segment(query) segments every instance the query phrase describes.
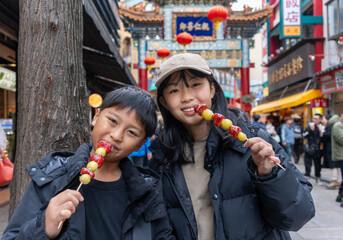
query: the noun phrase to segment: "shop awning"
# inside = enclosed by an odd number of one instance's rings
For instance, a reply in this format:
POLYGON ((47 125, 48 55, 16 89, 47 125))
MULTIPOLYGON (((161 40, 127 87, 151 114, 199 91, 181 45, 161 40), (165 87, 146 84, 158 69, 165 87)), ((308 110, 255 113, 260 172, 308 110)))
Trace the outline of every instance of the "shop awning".
POLYGON ((314 89, 304 92, 293 95, 277 100, 267 103, 259 105, 250 110, 254 113, 267 113, 291 107, 294 107, 302 104, 312 99, 317 98, 322 96, 319 89, 314 89))

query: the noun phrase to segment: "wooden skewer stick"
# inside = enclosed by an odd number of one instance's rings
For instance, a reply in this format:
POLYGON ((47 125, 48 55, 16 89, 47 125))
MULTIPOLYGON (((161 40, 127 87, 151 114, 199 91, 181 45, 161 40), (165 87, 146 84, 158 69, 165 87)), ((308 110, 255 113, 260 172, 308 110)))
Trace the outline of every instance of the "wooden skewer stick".
MULTIPOLYGON (((58 226, 58 230, 60 230, 61 226, 62 228, 63 221, 61 220, 58 226)), ((79 192, 80 189, 83 183, 81 181, 76 191, 79 192)))
POLYGON ((278 167, 279 166, 282 170, 286 171, 284 167, 282 167, 282 165, 278 163, 276 163, 278 167))

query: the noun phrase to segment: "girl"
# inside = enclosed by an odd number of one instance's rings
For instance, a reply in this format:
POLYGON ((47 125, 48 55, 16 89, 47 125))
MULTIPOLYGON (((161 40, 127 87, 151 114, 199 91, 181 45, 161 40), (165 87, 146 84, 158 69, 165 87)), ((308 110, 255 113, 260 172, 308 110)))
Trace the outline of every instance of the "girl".
POLYGON ((238 109, 233 108, 227 109, 226 99, 220 86, 214 78, 206 61, 196 54, 184 53, 173 56, 161 65, 158 79, 156 83, 158 104, 164 121, 164 125, 151 147, 153 155, 154 166, 160 166, 159 170, 162 176, 163 186, 163 193, 172 227, 177 239, 199 239, 204 240, 221 239, 290 239, 288 230, 297 231, 309 220, 314 216, 314 207, 312 198, 310 193, 312 186, 293 165, 280 145, 275 142, 267 132, 256 126, 251 125, 246 114, 238 109), (195 104, 205 104, 215 113, 220 113, 237 125, 246 133, 249 139, 244 143, 230 136, 228 132, 199 116, 194 110, 195 104), (281 163, 286 170, 281 170, 275 163, 281 163))

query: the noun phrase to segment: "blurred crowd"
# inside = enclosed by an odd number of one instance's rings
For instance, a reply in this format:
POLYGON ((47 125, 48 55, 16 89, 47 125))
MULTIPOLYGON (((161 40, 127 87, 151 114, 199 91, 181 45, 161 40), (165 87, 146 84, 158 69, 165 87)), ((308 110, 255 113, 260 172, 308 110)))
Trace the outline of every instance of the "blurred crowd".
POLYGON ((331 182, 326 185, 326 189, 338 189, 337 202, 341 202, 341 207, 343 207, 343 148, 343 111, 338 115, 323 115, 318 113, 313 115, 312 119, 304 129, 300 123, 302 117, 298 116, 293 117, 287 116, 280 120, 279 117, 272 115, 267 116, 264 122, 259 115, 254 113, 252 117, 252 124, 260 126, 268 132, 284 149, 290 158, 295 164, 299 164, 300 154, 304 153, 305 177, 308 178, 311 176, 312 163, 314 166, 314 176, 317 184, 322 186, 321 175, 321 168, 327 168, 331 169, 331 182))

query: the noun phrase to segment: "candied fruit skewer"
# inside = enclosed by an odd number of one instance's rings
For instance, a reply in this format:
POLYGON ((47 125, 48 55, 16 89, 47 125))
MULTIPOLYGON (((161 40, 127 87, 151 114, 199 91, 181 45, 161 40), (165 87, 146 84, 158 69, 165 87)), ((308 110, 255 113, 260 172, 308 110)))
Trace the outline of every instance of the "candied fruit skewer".
POLYGON ((233 126, 232 121, 228 119, 227 119, 222 115, 217 113, 213 113, 210 109, 209 110, 206 104, 199 104, 194 107, 196 113, 201 116, 206 120, 213 120, 214 124, 219 127, 221 127, 220 126, 229 131, 232 136, 239 139, 241 141, 246 141, 247 139, 247 135, 242 132, 241 128, 237 126, 233 126))
MULTIPOLYGON (((220 127, 220 126, 227 130, 229 130, 231 136, 240 140, 241 141, 245 141, 247 140, 247 136, 242 131, 240 127, 236 126, 234 126, 231 120, 227 119, 222 115, 217 113, 213 113, 210 109, 209 110, 206 104, 196 104, 194 108, 196 113, 200 116, 202 116, 204 119, 209 121, 212 120, 216 126, 220 127)), ((285 168, 280 164, 275 162, 279 167, 285 171, 285 168)))
MULTIPOLYGON (((97 144, 97 148, 94 155, 91 156, 87 165, 87 166, 82 168, 80 174, 82 175, 79 177, 80 183, 76 190, 78 192, 83 184, 86 185, 95 177, 95 171, 103 165, 105 155, 111 151, 112 146, 109 142, 105 141, 101 141, 97 144)), ((61 220, 58 226, 58 229, 60 229, 63 223, 61 220)))

